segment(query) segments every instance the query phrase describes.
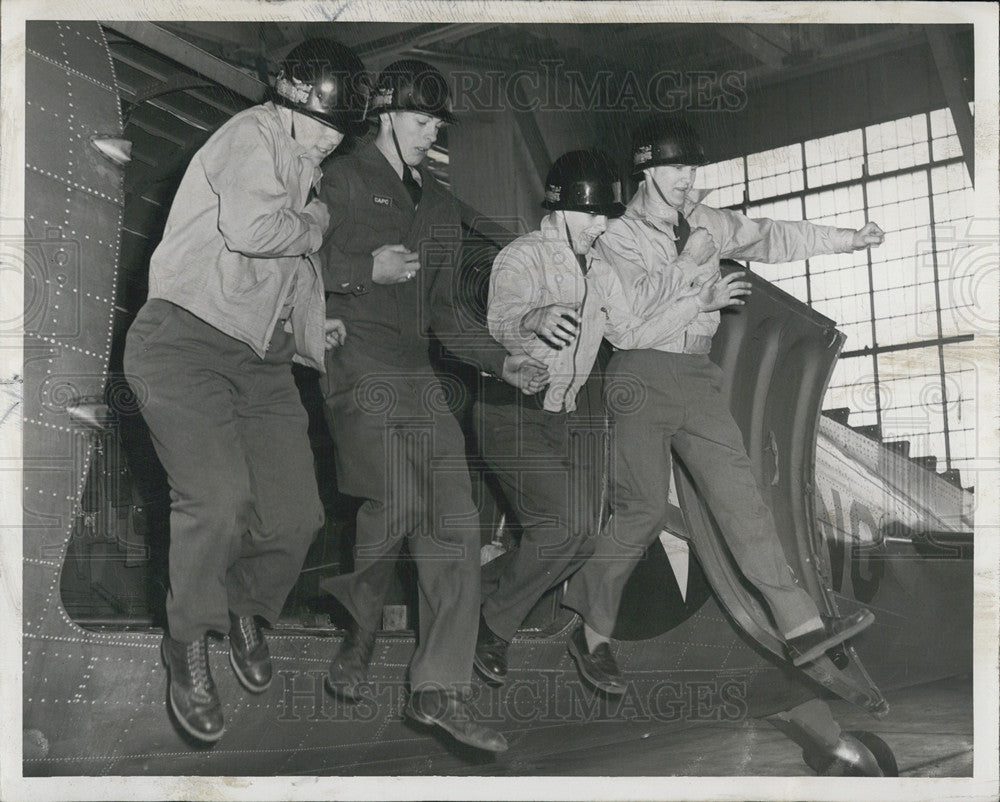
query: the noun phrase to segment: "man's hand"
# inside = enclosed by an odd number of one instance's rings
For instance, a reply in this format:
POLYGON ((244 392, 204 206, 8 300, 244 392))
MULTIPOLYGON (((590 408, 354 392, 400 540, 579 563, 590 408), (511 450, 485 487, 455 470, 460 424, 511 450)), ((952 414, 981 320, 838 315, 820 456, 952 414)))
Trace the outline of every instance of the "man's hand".
POLYGON ((739 280, 747 274, 738 270, 723 277, 717 276, 708 279, 702 284, 696 297, 702 312, 716 311, 729 306, 744 305, 745 301, 740 298, 751 293, 751 286, 749 282, 739 280))
POLYGON ((554 304, 535 308, 524 315, 521 321, 521 327, 523 332, 533 332, 546 343, 557 350, 572 343, 578 334, 580 322, 580 317, 578 313, 573 307, 560 304, 554 304))
POLYGON ((716 245, 711 234, 704 227, 697 227, 692 230, 684 247, 682 254, 690 258, 697 265, 705 264, 713 257, 716 251, 716 245))
POLYGON ((518 388, 526 395, 532 395, 540 391, 549 381, 548 369, 543 362, 527 354, 520 354, 516 355, 508 355, 503 362, 502 376, 503 380, 518 388))
POLYGON ((858 250, 870 247, 876 247, 880 245, 884 242, 884 233, 876 223, 872 222, 868 222, 863 228, 855 231, 852 244, 854 249, 858 250))
POLYGON ((401 244, 382 245, 372 252, 373 260, 372 280, 379 284, 390 284, 403 283, 412 279, 420 269, 419 256, 416 252, 411 251, 401 244))
POLYGON ((325 233, 328 227, 330 220, 330 216, 326 204, 317 198, 309 202, 303 210, 303 213, 313 219, 317 224, 321 232, 325 233))
POLYGON ((342 320, 334 318, 327 318, 324 325, 325 333, 325 346, 326 350, 342 345, 346 338, 346 327, 342 320))

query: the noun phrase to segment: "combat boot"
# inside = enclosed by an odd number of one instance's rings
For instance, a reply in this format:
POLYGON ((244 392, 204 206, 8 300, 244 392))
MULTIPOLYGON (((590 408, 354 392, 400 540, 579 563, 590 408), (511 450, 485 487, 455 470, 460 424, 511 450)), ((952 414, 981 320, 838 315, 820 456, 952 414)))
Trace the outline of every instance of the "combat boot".
POLYGON ((183 729, 196 739, 209 743, 217 741, 224 734, 224 721, 220 700, 210 672, 206 635, 192 642, 175 641, 165 633, 161 646, 161 655, 168 672, 170 706, 183 729))
POLYGON ((359 699, 359 686, 367 681, 368 670, 375 643, 376 631, 362 629, 355 623, 347 632, 337 654, 330 664, 325 682, 327 689, 335 695, 354 701, 359 699))
POLYGON ((238 679, 245 688, 253 693, 261 693, 269 687, 272 679, 272 669, 268 646, 255 616, 237 616, 230 611, 230 662, 238 679))

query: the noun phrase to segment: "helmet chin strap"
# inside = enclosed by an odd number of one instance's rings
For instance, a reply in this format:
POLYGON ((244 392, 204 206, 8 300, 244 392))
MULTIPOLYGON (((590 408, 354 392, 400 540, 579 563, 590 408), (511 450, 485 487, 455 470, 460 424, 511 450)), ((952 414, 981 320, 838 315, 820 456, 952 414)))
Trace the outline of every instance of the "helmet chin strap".
POLYGON ((651 184, 660 198, 663 202, 665 204, 672 207, 672 205, 666 198, 664 194, 655 180, 650 172, 650 174, 647 174, 646 180, 651 184))
POLYGON ((390 130, 395 149, 401 164, 401 169, 404 173, 411 169, 409 165, 405 161, 402 154, 400 145, 395 131, 391 113, 389 114, 390 126, 390 130))

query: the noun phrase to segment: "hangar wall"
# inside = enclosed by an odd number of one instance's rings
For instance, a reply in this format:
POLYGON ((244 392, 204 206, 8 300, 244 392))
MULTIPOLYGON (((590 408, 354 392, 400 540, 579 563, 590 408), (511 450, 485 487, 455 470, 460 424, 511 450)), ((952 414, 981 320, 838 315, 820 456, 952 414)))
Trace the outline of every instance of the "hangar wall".
MULTIPOLYGON (((911 46, 886 54, 858 57, 776 83, 764 84, 748 75, 741 90, 731 83, 723 103, 715 103, 716 109, 691 110, 687 113, 701 131, 710 161, 719 161, 948 106, 929 43, 917 36, 911 46), (741 103, 733 100, 742 93, 741 103)), ((538 204, 542 189, 531 144, 522 131, 522 126, 533 126, 544 142, 550 161, 569 149, 601 146, 626 163, 629 133, 651 106, 640 96, 635 104, 624 99, 617 109, 602 108, 600 98, 588 109, 553 109, 544 101, 562 92, 562 97, 571 97, 565 78, 540 66, 531 74, 538 77, 528 97, 530 105, 543 107, 532 111, 513 111, 507 103, 503 111, 467 110, 460 124, 449 130, 450 173, 454 192, 468 204, 496 218, 519 218, 533 225, 539 217, 538 204), (561 88, 549 85, 552 80, 561 81, 561 88)), ((972 101, 973 61, 970 27, 955 26, 952 37, 957 46, 966 99, 972 101)), ((638 77, 638 87, 649 86, 649 76, 638 77)), ((683 65, 671 67, 683 73, 683 65)))

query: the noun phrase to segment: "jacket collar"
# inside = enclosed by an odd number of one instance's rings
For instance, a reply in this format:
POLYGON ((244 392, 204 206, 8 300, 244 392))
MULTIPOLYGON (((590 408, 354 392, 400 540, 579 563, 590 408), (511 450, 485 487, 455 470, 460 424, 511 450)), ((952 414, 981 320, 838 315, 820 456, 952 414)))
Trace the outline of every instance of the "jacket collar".
MULTIPOLYGON (((369 163, 378 173, 381 179, 392 183, 393 188, 398 188, 400 197, 405 197, 409 202, 409 195, 403 186, 401 177, 397 174, 394 168, 372 139, 357 149, 356 153, 357 157, 369 163)), ((424 194, 437 194, 437 182, 427 169, 423 161, 416 169, 421 178, 421 186, 424 194)))
POLYGON ((292 137, 288 126, 282 117, 279 108, 271 101, 261 104, 261 108, 266 112, 266 117, 274 129, 280 133, 286 145, 294 157, 299 158, 305 157, 308 150, 292 137))
POLYGON ((542 218, 540 225, 540 231, 543 237, 547 241, 559 241, 569 249, 569 245, 565 233, 562 227, 557 224, 554 212, 546 215, 542 218))
MULTIPOLYGON (((564 226, 557 223, 554 212, 543 216, 540 225, 540 233, 543 240, 549 247, 562 249, 572 257, 570 264, 577 264, 577 255, 570 245, 564 226)), ((601 241, 599 236, 585 256, 590 263, 597 254, 594 246, 601 241)))

